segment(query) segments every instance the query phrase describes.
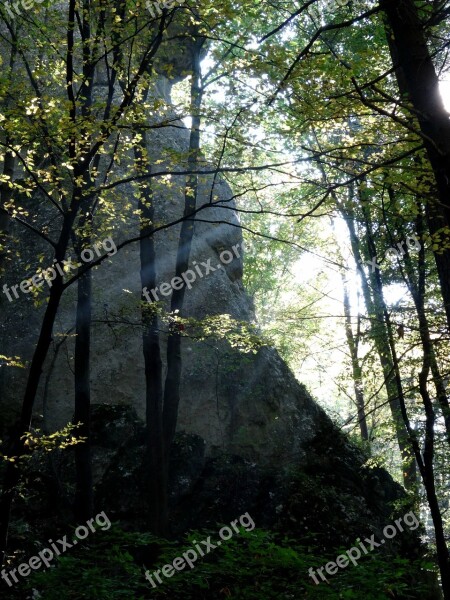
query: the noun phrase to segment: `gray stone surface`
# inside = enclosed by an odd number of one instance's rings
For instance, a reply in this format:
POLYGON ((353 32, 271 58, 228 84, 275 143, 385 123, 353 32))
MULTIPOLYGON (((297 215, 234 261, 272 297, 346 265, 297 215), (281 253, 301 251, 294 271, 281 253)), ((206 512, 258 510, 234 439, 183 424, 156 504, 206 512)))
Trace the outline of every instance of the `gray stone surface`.
MULTIPOLYGON (((313 436, 316 419, 321 412, 303 387, 298 384, 274 349, 264 348, 255 357, 232 350, 226 342, 210 339, 203 343, 186 337, 182 345, 183 364, 182 393, 178 430, 204 437, 209 455, 222 450, 238 453, 253 460, 295 460, 302 455, 302 447, 313 436)), ((140 275, 139 246, 135 243, 126 247, 93 270, 94 308, 92 338, 92 402, 96 404, 124 405, 133 407, 142 420, 145 415, 145 385, 140 320, 140 275)), ((220 252, 238 246, 242 250, 242 237, 231 189, 222 177, 201 176, 198 207, 211 201, 215 204, 199 213, 196 223, 191 258, 191 266, 209 261, 217 269, 207 276, 197 278, 186 295, 186 316, 202 318, 208 315, 228 314, 235 319, 250 323, 255 321, 252 303, 242 284, 243 256, 218 269, 220 252)), ((65 293, 54 333, 54 343, 47 361, 37 402, 35 423, 50 431, 63 426, 72 419, 74 402, 73 359, 76 285, 65 293)), ((37 336, 43 309, 34 307, 31 298, 23 296, 11 304, 2 302, 3 317, 1 335, 5 354, 21 356, 30 361, 37 336)), ((148 151, 153 172, 168 170, 183 171, 190 134, 179 119, 167 127, 148 130, 148 151)), ((158 67, 160 74, 152 91, 154 98, 162 103, 158 114, 149 115, 149 124, 177 116, 174 107, 169 104, 172 84, 183 79, 189 67, 189 42, 184 53, 165 54, 158 67), (171 81, 164 77, 164 60, 171 62, 173 77, 171 81)), ((152 179, 158 223, 168 223, 181 217, 183 212, 185 176, 172 175, 167 179, 152 179)), ((112 224, 112 237, 117 244, 139 233, 133 184, 121 187, 117 200, 119 217, 112 224)), ((1 401, 6 421, 11 421, 18 412, 24 389, 25 369, 0 369, 1 401)), ((157 270, 159 284, 173 279, 180 224, 155 235, 158 259, 157 270)), ((16 283, 36 271, 34 256, 43 248, 31 238, 17 231, 24 258, 9 274, 10 282, 16 283), (31 270, 23 272, 28 259, 32 264, 31 270)), ((96 93, 101 95, 104 83, 100 72, 96 81, 96 93)), ((99 241, 107 236, 98 231, 99 241)), ((165 337, 163 331, 163 359, 165 337)))

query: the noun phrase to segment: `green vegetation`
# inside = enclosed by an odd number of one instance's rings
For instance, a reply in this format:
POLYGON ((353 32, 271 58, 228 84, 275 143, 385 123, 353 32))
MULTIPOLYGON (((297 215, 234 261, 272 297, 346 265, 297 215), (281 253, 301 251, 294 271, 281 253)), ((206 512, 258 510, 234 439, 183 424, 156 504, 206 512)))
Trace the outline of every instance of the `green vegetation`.
POLYGON ((429 569, 430 565, 375 552, 360 561, 357 567, 349 567, 317 586, 306 573, 310 567, 317 568, 336 558, 344 550, 330 547, 329 555, 317 555, 307 542, 301 544, 289 539, 279 539, 269 532, 256 529, 250 533, 243 531, 204 558, 199 559, 192 570, 187 567, 170 578, 162 577, 163 583, 154 588, 144 579, 145 567, 152 572, 169 563, 191 546, 193 541, 205 539, 209 534, 213 539, 218 531, 192 531, 183 543, 165 541, 148 534, 127 533, 116 526, 84 543, 81 547, 59 558, 55 567, 28 577, 23 589, 39 591, 43 600, 117 600, 163 598, 178 600, 189 598, 208 600, 212 598, 236 598, 240 600, 259 600, 263 598, 290 600, 309 599, 353 599, 384 600, 388 598, 403 600, 426 597, 427 589, 417 584, 412 592, 410 581, 411 571, 429 569))

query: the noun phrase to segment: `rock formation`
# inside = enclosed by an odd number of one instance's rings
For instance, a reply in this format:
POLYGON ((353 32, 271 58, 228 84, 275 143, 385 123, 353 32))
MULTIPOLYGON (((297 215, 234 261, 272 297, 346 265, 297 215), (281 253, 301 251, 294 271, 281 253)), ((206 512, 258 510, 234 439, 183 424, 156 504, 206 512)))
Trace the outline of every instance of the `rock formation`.
MULTIPOLYGON (((275 350, 264 347, 256 356, 233 351, 227 343, 214 340, 199 342, 186 336, 183 342, 183 378, 178 430, 201 436, 205 440, 209 454, 216 449, 235 452, 254 460, 275 461, 295 460, 303 454, 302 446, 314 436, 316 419, 324 416, 304 388, 298 384, 275 350)), ((123 249, 93 271, 94 307, 92 341, 92 403, 132 406, 140 418, 145 417, 145 387, 140 318, 139 246, 135 243, 123 249)), ((245 291, 242 282, 244 248, 232 191, 223 178, 206 175, 201 179, 197 206, 213 201, 215 206, 199 212, 195 230, 191 258, 191 265, 209 263, 215 270, 196 278, 186 296, 186 315, 200 319, 208 315, 228 315, 239 321, 254 322, 252 302, 245 291), (225 250, 232 252, 235 258, 228 264, 221 263, 219 256, 225 250)), ((48 359, 36 408, 37 414, 43 415, 44 429, 51 430, 64 426, 73 416, 73 331, 75 320, 75 285, 65 295, 54 335, 55 344, 48 359)), ((30 359, 42 312, 34 308, 31 297, 23 295, 12 303, 2 302, 5 316, 2 334, 9 354, 30 359)), ((189 67, 189 54, 185 42, 169 53, 164 45, 157 67, 160 73, 152 91, 155 100, 163 107, 148 119, 149 124, 176 117, 170 96, 172 86, 183 78, 189 67), (168 59, 171 65, 171 80, 164 76, 168 59)), ((186 156, 190 134, 179 119, 166 127, 149 130, 148 151, 153 172, 184 169, 177 156, 186 156)), ((172 176, 164 181, 153 179, 158 223, 169 223, 181 217, 183 211, 185 176, 172 176)), ((170 282, 174 276, 176 252, 180 225, 156 234, 157 256, 157 272, 159 284, 170 282)), ((120 187, 124 220, 113 225, 111 236, 116 245, 139 232, 133 185, 120 187)), ((1 380, 1 398, 7 414, 17 412, 24 387, 23 370, 8 370, 1 380)), ((15 283, 31 275, 23 269, 41 247, 38 241, 31 249, 24 242, 23 259, 9 274, 10 283, 15 283)), ((100 72, 96 82, 96 93, 101 97, 105 83, 100 72)))

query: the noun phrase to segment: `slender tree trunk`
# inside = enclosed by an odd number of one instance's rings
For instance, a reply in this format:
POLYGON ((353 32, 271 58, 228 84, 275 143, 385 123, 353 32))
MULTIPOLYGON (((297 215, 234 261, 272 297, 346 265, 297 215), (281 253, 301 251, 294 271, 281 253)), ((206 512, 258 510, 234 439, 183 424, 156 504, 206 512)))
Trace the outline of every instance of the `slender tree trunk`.
MULTIPOLYGON (((370 283, 362 267, 359 270, 363 294, 370 321, 371 336, 373 340, 379 356, 384 378, 385 386, 402 461, 402 468, 404 485, 408 489, 416 489, 416 482, 415 463, 408 440, 408 435, 401 417, 400 400, 403 396, 403 389, 401 381, 395 374, 395 367, 389 343, 389 334, 385 320, 383 308, 384 302, 380 286, 382 282, 375 279, 375 273, 369 275, 370 283)), ((339 207, 348 227, 353 254, 356 262, 360 264, 364 262, 358 237, 356 234, 353 217, 350 211, 341 206, 339 207)), ((364 256, 365 261, 370 259, 366 250, 364 256)), ((353 191, 349 192, 353 198, 353 191)))
MULTIPOLYGON (((147 295, 142 296, 143 347, 146 376, 147 453, 149 474, 148 493, 150 504, 149 526, 154 533, 164 534, 168 526, 168 486, 170 449, 175 435, 180 397, 180 386, 182 362, 181 355, 181 336, 176 324, 170 325, 167 342, 167 372, 163 392, 161 355, 157 311, 150 292, 156 285, 156 255, 154 241, 152 236, 154 216, 153 194, 146 184, 141 189, 142 196, 139 203, 141 234, 148 234, 141 242, 140 247, 142 287, 147 289, 147 295)), ((201 39, 194 44, 192 61, 191 106, 192 117, 188 161, 188 169, 193 171, 197 170, 200 147, 200 112, 202 97, 200 59, 200 52, 205 40, 201 39)), ((182 222, 176 260, 175 276, 180 277, 188 268, 194 230, 193 220, 186 219, 182 222)), ((188 176, 185 193, 184 217, 189 217, 195 211, 198 186, 198 176, 194 174, 188 176)), ((145 134, 141 132, 142 140, 141 144, 135 145, 135 157, 138 171, 147 170, 146 139, 145 134)), ((179 290, 173 290, 171 304, 171 313, 181 316, 184 302, 185 285, 179 290)))
MULTIPOLYGON (((91 445, 91 403, 90 368, 92 313, 92 273, 89 268, 78 280, 77 287, 76 335, 75 342, 75 402, 74 421, 78 424, 77 435, 85 439, 75 446, 76 476, 76 488, 74 508, 74 514, 77 521, 85 521, 93 516, 94 502, 91 445)), ((93 83, 96 63, 93 57, 93 44, 89 14, 90 8, 89 0, 83 0, 82 25, 81 30, 83 45, 83 82, 80 88, 81 110, 82 118, 87 120, 91 114, 93 95, 93 83)), ((82 200, 78 232, 74 232, 74 245, 77 252, 78 262, 82 265, 82 251, 91 245, 95 200, 82 200)), ((87 144, 81 152, 88 153, 93 140, 88 129, 84 127, 82 140, 87 144)), ((86 191, 94 185, 88 168, 83 175, 83 187, 86 191)), ((93 173, 97 172, 100 162, 100 157, 97 153, 93 160, 93 173)), ((102 19, 100 19, 99 28, 103 27, 102 19)))
MULTIPOLYGON (((0 186, 0 276, 1 278, 7 252, 8 238, 10 223, 9 211, 5 208, 12 197, 13 189, 5 180, 0 186)), ((9 182, 13 182, 16 159, 14 153, 7 149, 4 154, 3 171, 3 175, 8 177, 9 182)), ((9 68, 9 78, 11 79, 13 76, 17 52, 17 48, 16 44, 12 44, 10 53, 9 68)), ((13 140, 10 135, 6 135, 5 146, 7 147, 13 145, 13 140)), ((9 98, 5 103, 8 108, 12 101, 9 98)))
MULTIPOLYGON (((83 45, 83 79, 77 94, 74 89, 75 73, 74 65, 75 55, 75 25, 79 23, 75 0, 69 0, 67 27, 66 80, 67 98, 70 105, 68 113, 73 129, 67 142, 69 159, 72 163, 74 187, 70 192, 71 199, 70 206, 65 213, 62 227, 55 252, 55 259, 59 264, 64 260, 82 200, 83 187, 77 181, 86 177, 93 160, 100 159, 100 151, 105 145, 104 135, 109 138, 119 118, 134 101, 139 82, 145 74, 162 41, 165 28, 165 15, 161 20, 158 32, 147 49, 120 105, 120 109, 111 114, 115 77, 115 69, 110 79, 108 101, 104 114, 103 130, 102 137, 93 144, 88 136, 79 138, 79 126, 84 127, 76 117, 81 101, 81 112, 84 117, 91 116, 92 84, 95 66, 98 62, 90 32, 90 5, 88 0, 83 0, 81 30, 83 45)), ((30 428, 34 404, 44 365, 52 339, 53 328, 64 287, 63 277, 58 273, 52 285, 39 336, 30 367, 22 407, 21 417, 12 440, 8 454, 20 458, 25 454, 26 450, 21 438, 30 428)), ((3 563, 6 550, 11 507, 18 482, 20 478, 20 472, 15 463, 9 462, 5 471, 3 491, 0 503, 0 555, 3 563)), ((17 43, 17 37, 14 33, 13 39, 17 43)))
MULTIPOLYGON (((392 361, 398 392, 398 403, 406 434, 404 441, 410 454, 413 453, 415 460, 414 464, 418 466, 425 489, 435 531, 436 546, 443 590, 445 600, 450 600, 450 561, 443 522, 435 487, 434 460, 434 436, 435 416, 431 399, 428 392, 427 385, 429 370, 429 355, 424 352, 423 366, 419 378, 419 389, 426 414, 424 451, 422 455, 416 433, 411 426, 401 383, 401 377, 394 339, 392 325, 382 293, 382 283, 380 274, 376 269, 371 280, 376 302, 382 309, 392 361)), ((373 257, 377 255, 368 218, 367 212, 365 218, 368 235, 369 251, 373 257)), ((405 487, 409 484, 413 490, 416 486, 416 475, 414 470, 414 477, 408 472, 408 479, 405 479, 405 487)))
MULTIPOLYGON (((431 399, 428 392, 427 385, 429 370, 429 355, 424 352, 423 365, 419 378, 419 389, 426 414, 424 451, 422 456, 416 434, 411 427, 406 407, 405 398, 401 386, 401 377, 395 345, 391 320, 383 299, 383 312, 388 334, 388 339, 392 357, 396 382, 401 392, 398 397, 400 411, 407 434, 407 440, 410 446, 410 451, 415 455, 415 462, 418 466, 425 489, 435 531, 436 546, 443 590, 445 600, 450 600, 450 561, 443 522, 436 491, 435 482, 434 463, 435 416, 431 399)), ((381 292, 381 275, 376 271, 375 279, 381 292)), ((414 479, 411 478, 410 484, 416 486, 416 475, 414 470, 414 479)))
POLYGON ((450 600, 450 559, 442 516, 436 491, 433 461, 434 461, 434 432, 435 418, 431 400, 427 388, 427 383, 429 367, 426 356, 424 355, 423 367, 419 377, 419 389, 424 406, 426 418, 425 427, 425 439, 424 450, 422 455, 416 432, 412 429, 403 396, 400 400, 400 407, 402 416, 417 463, 425 490, 428 504, 432 518, 435 532, 436 548, 443 592, 445 600, 450 600))
POLYGON ((428 392, 427 384, 430 367, 428 357, 424 354, 423 366, 419 378, 419 388, 425 410, 426 417, 425 430, 425 445, 423 455, 423 479, 434 527, 437 556, 441 577, 441 582, 445 600, 450 600, 450 556, 441 511, 436 493, 434 465, 435 415, 431 399, 428 392))
MULTIPOLYGON (((412 491, 417 491, 417 478, 416 463, 408 437, 408 433, 401 418, 400 404, 405 403, 402 381, 396 349, 392 324, 383 295, 383 285, 380 271, 376 269, 373 273, 369 274, 375 311, 379 320, 380 328, 385 334, 385 340, 388 344, 382 352, 388 357, 389 366, 392 370, 391 376, 396 394, 390 402, 391 412, 396 415, 395 421, 398 441, 403 461, 403 474, 405 487, 412 491)), ((365 216, 365 224, 368 254, 372 258, 376 256, 376 246, 373 238, 372 225, 368 212, 363 206, 363 212, 365 216)))
POLYGON ((408 433, 401 418, 401 406, 406 405, 397 353, 393 331, 393 325, 382 294, 382 285, 379 273, 375 273, 374 281, 376 281, 375 294, 377 297, 376 302, 381 309, 386 331, 388 347, 386 348, 386 352, 390 350, 389 355, 390 359, 389 362, 392 367, 391 377, 393 376, 394 385, 397 391, 397 395, 392 403, 390 400, 391 413, 396 416, 396 427, 397 437, 402 457, 404 482, 406 489, 414 492, 417 491, 417 478, 416 461, 411 446, 408 433))
MULTIPOLYGON (((402 461, 402 469, 404 485, 408 489, 416 489, 417 481, 416 466, 408 440, 408 434, 401 417, 400 399, 403 398, 403 389, 400 377, 395 376, 395 367, 389 344, 389 333, 385 322, 383 308, 384 304, 381 279, 376 280, 372 276, 370 286, 362 266, 363 261, 359 241, 355 230, 353 209, 346 208, 339 200, 336 193, 332 191, 332 196, 339 211, 347 224, 353 253, 356 263, 361 265, 359 272, 367 313, 371 319, 370 324, 371 335, 377 349, 384 377, 385 386, 402 461)), ((354 391, 359 395, 358 412, 363 423, 361 430, 362 434, 367 432, 367 423, 365 417, 364 397, 361 398, 361 391, 359 387, 354 391)), ((355 200, 355 189, 353 183, 349 188, 349 206, 352 206, 355 200)), ((319 165, 324 181, 328 182, 323 165, 319 165)), ((369 225, 366 219, 366 237, 369 238, 369 225)), ((370 258, 365 251, 365 259, 370 258)), ((358 368, 356 372, 358 376, 358 368)))
MULTIPOLYGON (((22 437, 30 428, 34 404, 44 365, 52 339, 52 333, 62 294, 64 290, 63 278, 58 271, 56 277, 50 290, 48 303, 45 311, 38 340, 31 363, 22 405, 21 417, 12 438, 9 450, 9 455, 17 457, 16 463, 8 462, 4 477, 4 482, 0 504, 0 556, 3 564, 7 547, 7 542, 12 503, 20 477, 20 467, 17 463, 26 452, 22 437)), ((55 259, 59 264, 64 260, 80 205, 81 201, 81 190, 77 185, 72 192, 72 198, 69 210, 65 214, 58 242, 55 249, 55 259)), ((74 172, 75 179, 80 173, 77 168, 74 172)))
POLYGON ((407 92, 419 123, 428 157, 435 177, 437 196, 436 201, 427 200, 426 211, 429 231, 432 235, 439 232, 442 240, 440 247, 434 254, 449 328, 450 322, 450 229, 442 230, 450 227, 450 121, 439 92, 438 77, 428 48, 423 25, 420 20, 415 0, 380 0, 380 5, 386 16, 389 44, 400 90, 407 92))
MULTIPOLYGON (((5 207, 12 197, 13 188, 9 186, 7 182, 3 182, 0 187, 0 277, 2 276, 2 272, 5 260, 7 254, 8 238, 10 223, 9 213, 5 207)), ((10 182, 13 180, 16 160, 12 152, 6 151, 4 156, 3 175, 8 177, 10 182)), ((11 143, 12 140, 8 138, 5 143, 11 143)))
MULTIPOLYGON (((27 453, 21 438, 26 432, 30 430, 33 408, 44 365, 52 339, 52 333, 62 294, 64 289, 62 276, 58 273, 52 285, 37 344, 30 366, 22 407, 21 416, 12 440, 8 454, 19 459, 27 453)), ((16 463, 8 462, 4 477, 2 496, 0 502, 0 549, 2 564, 4 559, 7 546, 8 530, 12 504, 20 477, 20 466, 16 463)), ((72 228, 75 212, 71 211, 65 219, 57 248, 55 254, 56 260, 61 263, 65 256, 72 228)))
MULTIPOLYGON (((181 335, 176 325, 170 328, 167 343, 167 373, 164 392, 163 420, 166 469, 168 467, 171 446, 175 434, 180 396, 181 362, 181 335)), ((203 38, 196 40, 194 45, 192 61, 193 63, 191 89, 191 106, 192 122, 190 136, 188 163, 188 170, 195 171, 198 167, 198 160, 200 152, 200 112, 202 100, 202 90, 200 62, 200 52, 205 40, 203 38)), ((176 262, 176 276, 180 277, 188 268, 194 230, 194 219, 187 219, 182 222, 176 262)), ((198 175, 194 174, 188 176, 186 185, 184 217, 188 217, 195 211, 198 188, 198 175)), ((184 302, 185 290, 185 284, 181 289, 173 291, 171 303, 171 311, 181 317, 184 302)))
MULTIPOLYGON (((425 249, 422 243, 418 253, 418 279, 415 278, 413 264, 407 248, 405 253, 404 260, 406 267, 406 274, 404 277, 412 296, 418 317, 419 325, 419 331, 424 355, 428 362, 432 374, 432 378, 436 393, 437 398, 442 411, 447 436, 447 440, 450 446, 450 407, 445 385, 439 367, 434 345, 431 338, 428 320, 426 313, 425 306, 426 274, 425 249)), ((420 238, 424 231, 423 216, 419 213, 417 220, 417 232, 420 238)))
POLYGON ((356 405, 361 436, 363 440, 369 441, 369 436, 366 416, 362 375, 362 371, 358 356, 358 346, 359 338, 354 336, 352 326, 350 304, 348 290, 343 273, 342 278, 344 294, 344 305, 345 325, 346 337, 351 359, 356 405))
MULTIPOLYGON (((360 317, 358 314, 358 322, 356 338, 353 333, 351 314, 350 300, 344 272, 341 272, 341 276, 343 289, 343 304, 345 320, 345 328, 347 343, 349 350, 352 367, 352 371, 358 420, 362 440, 369 441, 369 437, 366 414, 362 374, 362 370, 358 356, 358 350, 360 338, 360 317)), ((322 178, 325 185, 328 185, 327 175, 324 166, 319 163, 319 168, 322 174, 322 178)), ((331 195, 338 208, 340 205, 336 192, 332 189, 331 195)), ((338 252, 341 262, 345 261, 339 249, 338 252)), ((317 143, 318 138, 315 135, 317 143)))
MULTIPOLYGON (((75 387, 75 404, 74 421, 78 426, 75 435, 86 439, 81 443, 75 445, 76 476, 76 488, 74 509, 75 517, 78 522, 85 521, 93 516, 94 506, 91 449, 91 433, 90 429, 91 409, 90 368, 92 307, 92 270, 88 270, 78 279, 77 300, 75 350, 75 367, 74 371, 75 387)), ((80 259, 82 247, 80 243, 77 254, 80 259)), ((83 241, 87 244, 91 236, 87 236, 83 241)))
MULTIPOLYGON (((157 308, 150 291, 156 287, 156 252, 153 234, 155 212, 153 195, 149 182, 140 186, 142 195, 139 200, 140 234, 146 236, 140 240, 140 272, 142 289, 148 291, 142 297, 143 353, 144 357, 146 386, 146 437, 147 469, 145 487, 149 503, 148 525, 153 534, 162 535, 166 534, 168 520, 167 477, 164 460, 164 447, 162 415, 163 411, 163 387, 162 366, 157 308)), ((142 131, 142 144, 136 144, 134 149, 137 172, 148 172, 146 133, 142 131)))

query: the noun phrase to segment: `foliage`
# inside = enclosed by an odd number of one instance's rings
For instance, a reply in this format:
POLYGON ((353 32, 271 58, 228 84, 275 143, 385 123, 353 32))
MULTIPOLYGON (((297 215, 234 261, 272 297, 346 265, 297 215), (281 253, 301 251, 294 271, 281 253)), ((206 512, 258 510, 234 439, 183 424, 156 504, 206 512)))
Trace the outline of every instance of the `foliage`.
POLYGON ((109 531, 104 531, 82 543, 82 547, 70 551, 57 559, 56 567, 32 574, 23 583, 25 590, 36 590, 42 600, 112 600, 163 598, 209 600, 213 597, 246 600, 258 600, 265 598, 300 599, 338 598, 380 600, 387 598, 406 599, 420 598, 426 590, 423 583, 419 583, 421 570, 428 568, 417 561, 410 561, 380 553, 373 553, 362 559, 356 567, 350 566, 317 586, 308 575, 308 568, 315 569, 334 559, 345 550, 331 548, 328 556, 317 555, 312 548, 289 539, 281 539, 270 532, 259 529, 249 532, 242 531, 195 564, 194 570, 186 569, 170 578, 163 577, 163 583, 154 588, 144 577, 145 569, 154 571, 169 563, 198 541, 218 534, 212 531, 192 531, 182 543, 170 542, 145 534, 125 532, 114 525, 109 531), (413 590, 407 583, 413 573, 417 573, 417 583, 413 590))
POLYGON ((150 313, 158 314, 162 322, 169 330, 173 329, 179 332, 181 336, 203 342, 207 340, 225 340, 231 348, 235 349, 244 354, 256 354, 261 348, 273 345, 273 341, 266 335, 261 334, 253 324, 233 318, 228 314, 208 315, 201 319, 190 317, 182 317, 178 314, 166 312, 162 303, 153 303, 149 305, 144 303, 145 309, 150 313))
POLYGON ((75 437, 72 432, 76 431, 78 426, 68 423, 64 428, 50 434, 44 434, 39 428, 25 433, 21 438, 25 447, 29 453, 24 455, 19 458, 15 456, 6 456, 0 452, 0 459, 13 463, 19 460, 25 461, 31 459, 35 452, 48 453, 57 450, 64 450, 84 442, 85 438, 79 436, 75 437))

